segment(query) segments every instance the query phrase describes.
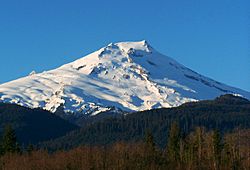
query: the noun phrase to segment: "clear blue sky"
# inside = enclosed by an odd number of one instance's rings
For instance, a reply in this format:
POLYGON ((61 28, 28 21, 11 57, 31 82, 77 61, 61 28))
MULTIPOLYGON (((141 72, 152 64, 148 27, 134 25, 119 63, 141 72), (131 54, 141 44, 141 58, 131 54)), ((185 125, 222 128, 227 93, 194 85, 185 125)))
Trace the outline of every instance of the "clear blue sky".
POLYGON ((38 72, 51 69, 74 60, 82 56, 94 51, 111 42, 140 40, 144 39, 148 40, 151 45, 160 52, 172 57, 181 63, 194 70, 202 74, 227 84, 241 88, 250 91, 250 58, 249 31, 250 27, 249 18, 249 9, 250 2, 247 0, 211 0, 207 1, 203 0, 150 0, 128 0, 124 1, 114 0, 29 0, 1 0, 0 6, 0 83, 6 82, 28 74, 33 70, 38 72))

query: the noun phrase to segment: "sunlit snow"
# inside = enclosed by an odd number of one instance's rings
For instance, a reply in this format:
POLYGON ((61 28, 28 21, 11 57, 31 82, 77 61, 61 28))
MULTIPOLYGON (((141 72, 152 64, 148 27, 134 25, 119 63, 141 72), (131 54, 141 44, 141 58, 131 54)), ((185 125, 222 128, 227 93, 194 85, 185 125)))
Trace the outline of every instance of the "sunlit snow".
POLYGON ((223 94, 229 93, 240 95, 250 99, 250 93, 236 88, 231 87, 213 80, 205 77, 189 69, 170 58, 159 53, 155 50, 145 41, 138 42, 130 42, 112 43, 105 47, 95 52, 77 60, 53 70, 41 73, 32 72, 29 76, 0 85, 0 100, 4 102, 17 103, 17 104, 33 108, 40 107, 50 111, 55 112, 59 106, 63 106, 65 111, 74 113, 95 115, 101 112, 110 110, 112 107, 126 111, 136 111, 164 107, 173 107, 178 106, 186 102, 204 99, 211 99, 223 94))

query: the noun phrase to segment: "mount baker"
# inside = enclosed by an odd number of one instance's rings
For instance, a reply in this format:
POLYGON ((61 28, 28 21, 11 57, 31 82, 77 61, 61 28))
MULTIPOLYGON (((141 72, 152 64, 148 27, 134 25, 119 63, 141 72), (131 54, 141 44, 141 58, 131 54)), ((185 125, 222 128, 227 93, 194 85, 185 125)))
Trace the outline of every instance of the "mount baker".
POLYGON ((33 72, 28 76, 0 85, 0 102, 13 103, 32 108, 42 108, 54 113, 59 107, 63 108, 65 112, 78 114, 90 115, 90 116, 113 110, 119 110, 127 112, 146 110, 154 108, 169 107, 175 107, 187 102, 208 99, 212 99, 223 94, 235 94, 250 99, 250 92, 229 86, 201 75, 184 66, 173 59, 167 56, 161 54, 154 49, 146 41, 128 42, 112 43, 105 47, 82 58, 53 70, 37 73, 33 72))

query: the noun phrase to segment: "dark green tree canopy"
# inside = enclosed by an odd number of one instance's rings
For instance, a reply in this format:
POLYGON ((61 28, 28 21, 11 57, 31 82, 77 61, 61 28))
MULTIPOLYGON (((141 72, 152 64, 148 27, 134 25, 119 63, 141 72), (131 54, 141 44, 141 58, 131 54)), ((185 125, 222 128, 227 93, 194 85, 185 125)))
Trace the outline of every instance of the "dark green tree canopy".
POLYGON ((17 140, 15 132, 11 126, 9 125, 7 125, 4 130, 4 131, 1 143, 2 152, 3 154, 8 153, 16 153, 20 152, 20 148, 18 143, 17 140))

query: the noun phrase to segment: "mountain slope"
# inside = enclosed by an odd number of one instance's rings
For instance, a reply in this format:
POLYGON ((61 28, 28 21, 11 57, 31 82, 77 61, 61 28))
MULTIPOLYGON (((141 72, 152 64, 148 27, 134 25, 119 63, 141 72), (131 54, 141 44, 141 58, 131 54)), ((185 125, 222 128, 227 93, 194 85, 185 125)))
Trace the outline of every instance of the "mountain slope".
POLYGON ((187 102, 206 99, 212 99, 223 94, 230 93, 240 95, 250 99, 250 93, 239 89, 228 86, 203 76, 193 71, 178 63, 174 60, 157 52, 144 40, 139 42, 124 42, 111 44, 99 50, 71 63, 62 66, 56 69, 37 74, 33 73, 26 77, 0 85, 0 100, 4 102, 17 103, 17 104, 33 108, 40 107, 50 111, 55 112, 59 106, 62 106, 66 112, 82 113, 88 115, 95 115, 101 112, 122 110, 127 112, 132 111, 149 110, 147 109, 166 107, 175 107, 187 102))
POLYGON ((72 148, 77 146, 86 144, 89 145, 101 145, 113 143, 119 141, 128 141, 133 142, 143 140, 146 131, 149 130, 153 133, 157 143, 161 146, 165 146, 169 127, 174 121, 178 122, 180 127, 184 133, 188 133, 198 126, 204 127, 208 130, 217 129, 223 132, 229 132, 236 128, 250 128, 250 101, 243 98, 231 95, 225 95, 213 100, 202 101, 187 103, 175 108, 164 108, 138 112, 118 118, 103 119, 102 121, 97 122, 75 131, 73 131, 66 135, 55 140, 46 142, 42 145, 51 149, 68 148, 72 148))
POLYGON ((17 134, 18 141, 22 144, 28 144, 30 143, 35 144, 35 143, 56 138, 66 134, 70 131, 77 129, 78 127, 62 119, 58 116, 47 111, 39 109, 31 109, 13 104, 8 104, 0 103, 0 137, 2 134, 3 130, 6 125, 10 124, 15 130, 17 134))

